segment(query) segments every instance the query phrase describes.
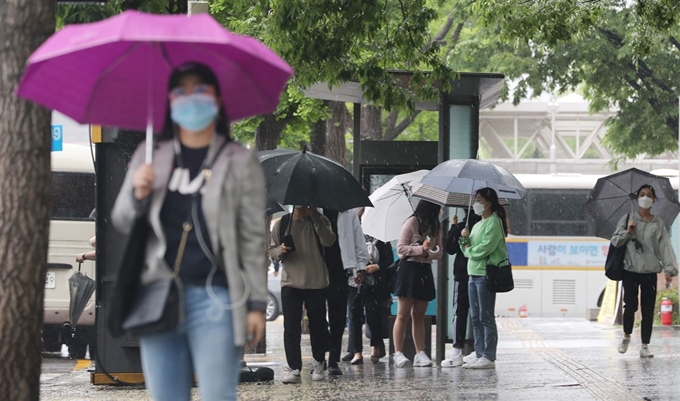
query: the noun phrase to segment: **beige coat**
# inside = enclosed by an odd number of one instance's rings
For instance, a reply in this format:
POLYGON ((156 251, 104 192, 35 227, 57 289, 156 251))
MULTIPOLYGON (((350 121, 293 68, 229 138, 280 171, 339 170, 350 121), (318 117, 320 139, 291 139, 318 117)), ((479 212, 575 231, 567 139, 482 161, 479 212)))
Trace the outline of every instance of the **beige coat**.
MULTIPOLYGON (((244 279, 239 270, 244 272, 250 283, 251 290, 246 304, 232 310, 235 345, 240 346, 246 344, 246 316, 249 310, 265 311, 267 298, 267 263, 264 244, 265 234, 263 221, 266 189, 262 171, 255 154, 233 141, 225 147, 212 167, 212 175, 206 186, 206 191, 202 198, 202 207, 213 249, 218 250, 225 268, 232 302, 242 299, 245 289, 244 279)), ((147 210, 151 228, 146 247, 146 265, 141 277, 142 283, 148 283, 158 279, 171 276, 171 271, 164 259, 166 244, 160 214, 174 162, 173 141, 164 141, 157 144, 153 154, 155 180, 150 201, 141 203, 134 200, 132 182, 133 174, 144 161, 145 142, 140 144, 132 158, 123 184, 112 211, 112 219, 115 227, 124 233, 128 233, 136 217, 147 210)), ((207 157, 220 148, 225 138, 219 134, 207 157)))

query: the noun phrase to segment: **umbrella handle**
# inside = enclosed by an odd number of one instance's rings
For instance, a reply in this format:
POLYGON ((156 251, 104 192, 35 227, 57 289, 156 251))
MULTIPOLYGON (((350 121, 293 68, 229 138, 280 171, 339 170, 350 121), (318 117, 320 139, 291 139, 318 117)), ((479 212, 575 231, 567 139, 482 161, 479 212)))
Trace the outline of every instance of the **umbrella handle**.
POLYGON ((429 250, 429 252, 433 254, 439 252, 440 248, 438 244, 434 250, 429 250))
POLYGON ((78 272, 81 272, 82 263, 84 262, 79 262, 78 265, 78 272))

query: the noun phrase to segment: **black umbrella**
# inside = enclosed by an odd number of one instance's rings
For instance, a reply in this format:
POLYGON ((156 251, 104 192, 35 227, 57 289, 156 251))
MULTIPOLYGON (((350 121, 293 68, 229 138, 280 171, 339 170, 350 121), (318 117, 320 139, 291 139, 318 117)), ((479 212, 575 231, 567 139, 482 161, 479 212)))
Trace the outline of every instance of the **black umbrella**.
POLYGON ((356 179, 341 165, 327 158, 310 153, 305 150, 298 151, 283 149, 260 152, 258 156, 263 168, 268 188, 268 198, 272 201, 284 205, 312 206, 340 212, 359 207, 372 205, 366 193, 356 179))
POLYGON ((610 239, 621 217, 638 209, 636 192, 644 184, 650 185, 654 188, 657 199, 651 209, 651 213, 661 218, 669 230, 680 210, 680 204, 668 178, 657 176, 635 168, 631 168, 599 179, 590 194, 584 208, 594 221, 595 235, 601 238, 610 239))
POLYGON ((69 319, 71 327, 75 328, 80 317, 96 288, 96 282, 92 279, 81 273, 80 268, 81 262, 78 272, 74 273, 69 279, 70 304, 69 305, 69 319))

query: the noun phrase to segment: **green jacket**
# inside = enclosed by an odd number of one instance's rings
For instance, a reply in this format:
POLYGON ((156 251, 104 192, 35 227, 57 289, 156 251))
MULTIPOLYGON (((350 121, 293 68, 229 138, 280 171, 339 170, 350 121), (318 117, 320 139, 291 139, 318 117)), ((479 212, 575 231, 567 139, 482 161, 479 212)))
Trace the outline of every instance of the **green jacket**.
POLYGON ((497 264, 508 258, 503 226, 501 220, 495 213, 474 225, 468 239, 461 238, 460 243, 465 257, 469 259, 467 267, 469 275, 480 276, 486 276, 486 264, 497 264))

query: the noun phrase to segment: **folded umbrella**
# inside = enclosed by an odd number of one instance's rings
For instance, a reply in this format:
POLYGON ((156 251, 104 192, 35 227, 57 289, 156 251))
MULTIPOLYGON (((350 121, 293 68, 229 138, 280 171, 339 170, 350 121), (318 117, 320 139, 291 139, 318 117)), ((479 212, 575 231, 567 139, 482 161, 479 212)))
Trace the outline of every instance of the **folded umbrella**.
POLYGON ((96 288, 96 282, 92 279, 80 272, 80 266, 79 271, 73 274, 69 279, 70 304, 69 305, 69 321, 72 328, 75 328, 84 310, 92 296, 96 288))
POLYGON ((593 220, 595 229, 595 235, 601 238, 610 239, 620 219, 627 213, 632 213, 638 209, 636 191, 643 185, 650 185, 654 188, 656 195, 656 200, 652 206, 651 213, 661 218, 668 230, 680 212, 680 204, 677 197, 677 193, 673 188, 668 178, 658 176, 635 168, 631 168, 599 179, 590 194, 584 207, 586 211, 593 220))
POLYGON ((283 205, 312 206, 340 212, 359 207, 373 205, 357 180, 341 165, 327 158, 310 153, 305 150, 299 151, 284 149, 259 152, 258 156, 264 172, 268 190, 268 198, 272 201, 283 205))

